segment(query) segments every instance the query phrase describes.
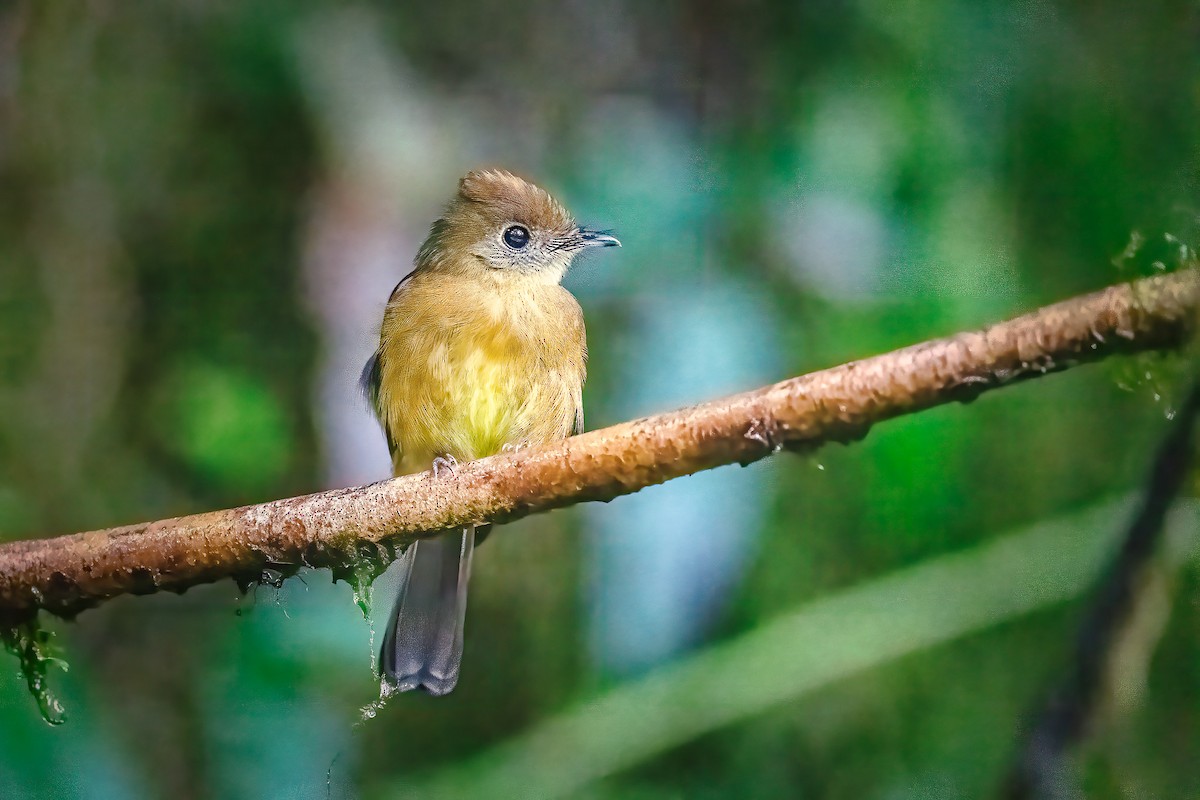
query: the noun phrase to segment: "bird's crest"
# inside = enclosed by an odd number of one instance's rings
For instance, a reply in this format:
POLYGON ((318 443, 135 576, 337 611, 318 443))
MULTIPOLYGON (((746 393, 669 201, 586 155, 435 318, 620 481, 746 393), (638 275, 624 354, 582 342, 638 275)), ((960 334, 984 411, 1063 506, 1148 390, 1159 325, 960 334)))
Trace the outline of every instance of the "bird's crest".
POLYGON ((464 205, 496 222, 514 221, 531 227, 555 231, 569 231, 575 227, 574 219, 568 211, 545 190, 507 171, 495 169, 472 171, 461 179, 455 205, 464 205))

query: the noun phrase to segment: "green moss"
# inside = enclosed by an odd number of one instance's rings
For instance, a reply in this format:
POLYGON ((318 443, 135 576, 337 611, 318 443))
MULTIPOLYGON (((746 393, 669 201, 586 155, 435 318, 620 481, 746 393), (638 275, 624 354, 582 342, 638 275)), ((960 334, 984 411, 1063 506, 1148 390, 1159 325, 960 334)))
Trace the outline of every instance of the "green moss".
POLYGON ((334 582, 342 580, 351 586, 355 604, 359 607, 365 618, 369 619, 371 610, 371 585, 399 555, 401 550, 388 543, 356 543, 347 546, 347 557, 342 560, 340 565, 332 567, 331 571, 334 582))
POLYGON ((1165 233, 1150 238, 1135 229, 1130 235, 1129 241, 1120 254, 1113 258, 1113 264, 1121 277, 1132 280, 1196 266, 1197 262, 1197 251, 1180 237, 1170 233, 1165 233))
POLYGON ((5 649, 16 656, 19 661, 20 672, 37 703, 43 719, 51 725, 60 725, 67 719, 62 703, 49 690, 47 677, 50 666, 57 666, 66 671, 68 663, 57 654, 57 649, 50 643, 54 633, 41 627, 37 615, 19 622, 0 627, 0 635, 3 639, 5 649))
MULTIPOLYGON (((1149 398, 1160 408, 1167 419, 1173 419, 1180 394, 1188 386, 1195 366, 1192 358, 1181 358, 1175 353, 1146 352, 1109 362, 1107 368, 1115 377, 1117 384, 1121 389, 1149 398)), ((1200 264, 1196 249, 1179 237, 1169 233, 1149 238, 1135 230, 1130 235, 1129 242, 1121 253, 1112 260, 1120 276, 1131 281, 1141 278, 1196 267, 1200 264)))

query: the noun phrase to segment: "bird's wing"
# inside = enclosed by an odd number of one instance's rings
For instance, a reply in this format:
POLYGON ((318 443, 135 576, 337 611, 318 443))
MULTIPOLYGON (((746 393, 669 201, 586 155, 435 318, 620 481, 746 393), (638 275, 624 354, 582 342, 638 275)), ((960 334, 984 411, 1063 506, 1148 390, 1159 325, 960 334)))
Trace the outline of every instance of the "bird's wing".
POLYGON ((359 378, 359 385, 364 396, 370 404, 372 409, 379 416, 378 402, 381 377, 381 368, 380 361, 381 353, 378 349, 366 362, 359 378))
MULTIPOLYGON (((368 360, 364 366, 359 381, 360 387, 377 417, 382 423, 383 417, 382 411, 379 406, 379 397, 382 369, 382 348, 377 350, 368 360)), ((395 299, 405 285, 412 277, 415 272, 411 272, 400 280, 389 296, 389 304, 395 299)), ((390 452, 394 458, 398 446, 392 433, 385 424, 383 426, 390 452)))
POLYGON ((399 281, 390 294, 388 301, 389 303, 396 298, 397 295, 401 290, 416 273, 415 269, 407 274, 399 281))
POLYGON ((360 387, 382 427, 388 444, 390 454, 395 458, 397 447, 397 443, 387 425, 383 423, 383 415, 379 403, 379 394, 381 378, 381 365, 382 351, 377 350, 368 360, 364 366, 359 381, 360 387))

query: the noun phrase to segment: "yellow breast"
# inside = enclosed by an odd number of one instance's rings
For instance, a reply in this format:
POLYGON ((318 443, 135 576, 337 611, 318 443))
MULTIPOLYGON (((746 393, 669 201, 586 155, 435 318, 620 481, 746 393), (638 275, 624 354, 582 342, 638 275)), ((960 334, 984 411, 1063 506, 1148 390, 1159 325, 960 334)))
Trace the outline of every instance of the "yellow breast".
POLYGON ((395 449, 393 455, 396 474, 427 470, 435 457, 449 455, 463 461, 495 454, 506 445, 536 444, 569 436, 580 408, 586 365, 586 350, 581 311, 571 295, 557 285, 491 281, 437 273, 417 273, 390 300, 381 336, 378 411, 395 449))

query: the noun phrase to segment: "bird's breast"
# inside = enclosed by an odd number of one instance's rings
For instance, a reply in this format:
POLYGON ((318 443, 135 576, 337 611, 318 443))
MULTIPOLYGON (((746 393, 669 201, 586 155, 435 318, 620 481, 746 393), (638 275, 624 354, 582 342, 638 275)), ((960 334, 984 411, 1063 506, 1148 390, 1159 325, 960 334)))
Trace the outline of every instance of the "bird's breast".
POLYGON ((581 396, 586 354, 578 312, 562 306, 561 298, 516 295, 496 302, 495 293, 483 293, 464 306, 461 288, 453 312, 438 307, 428 292, 415 292, 398 308, 388 310, 381 350, 380 409, 396 447, 397 472, 426 470, 434 457, 449 454, 462 461, 495 454, 508 445, 534 444, 565 437, 571 431, 581 396))

